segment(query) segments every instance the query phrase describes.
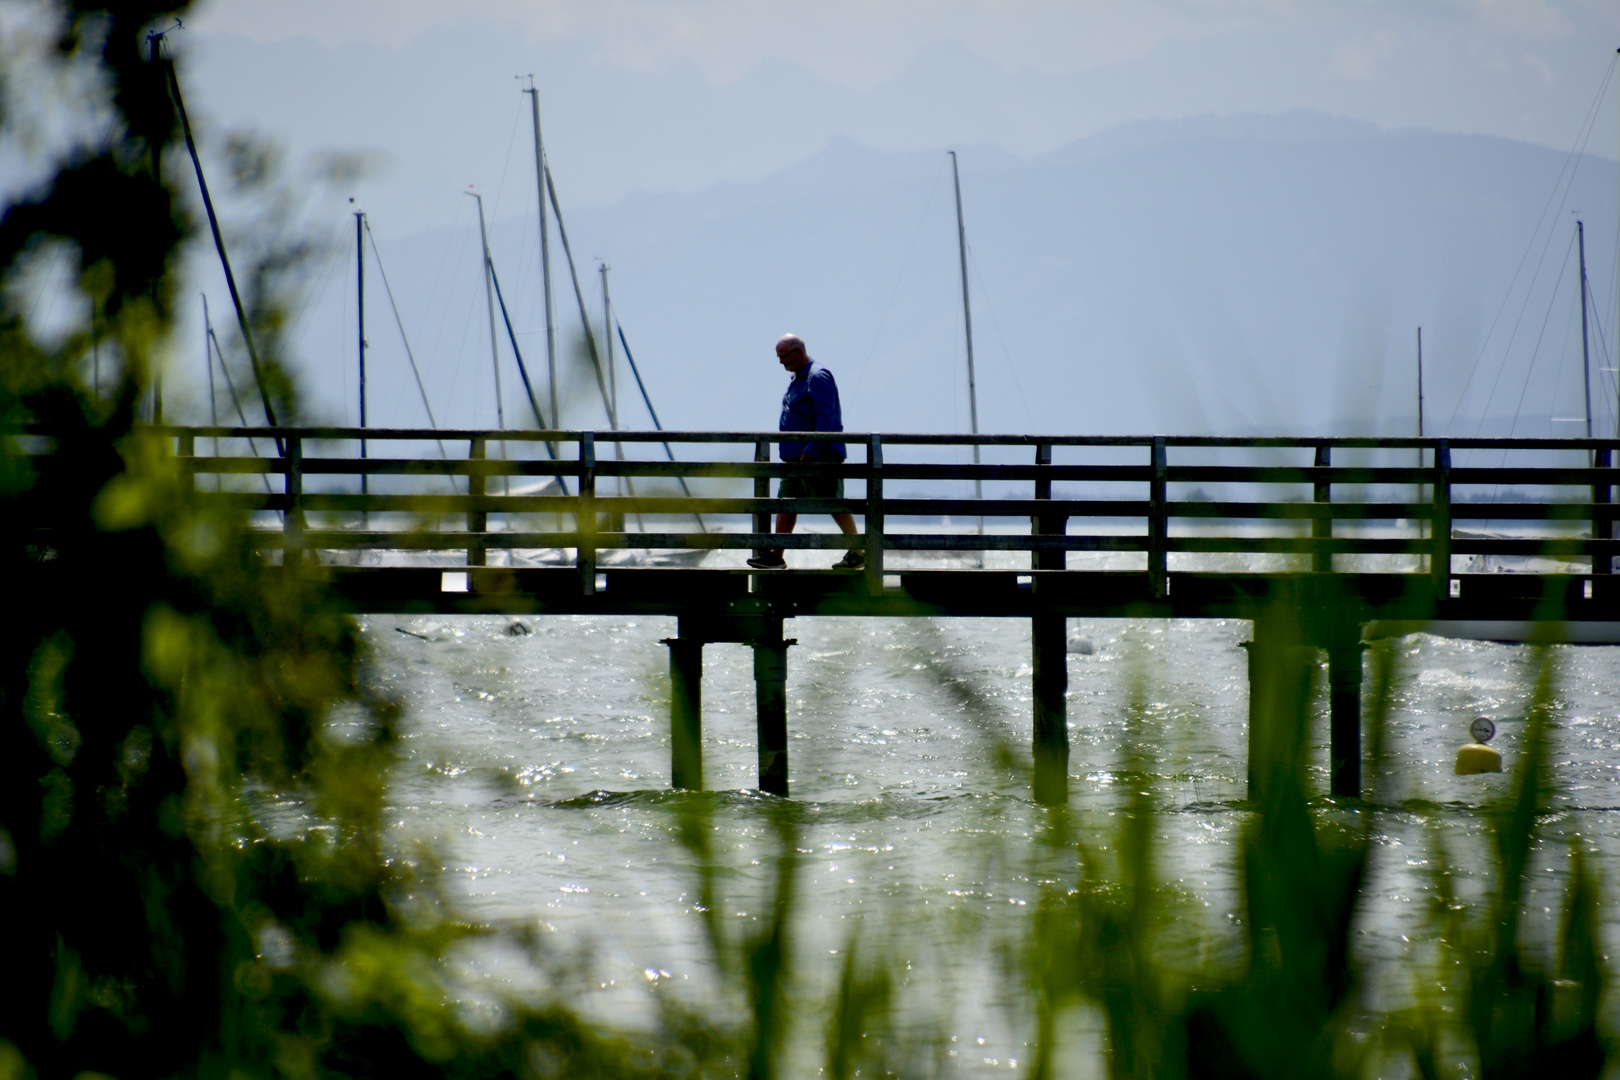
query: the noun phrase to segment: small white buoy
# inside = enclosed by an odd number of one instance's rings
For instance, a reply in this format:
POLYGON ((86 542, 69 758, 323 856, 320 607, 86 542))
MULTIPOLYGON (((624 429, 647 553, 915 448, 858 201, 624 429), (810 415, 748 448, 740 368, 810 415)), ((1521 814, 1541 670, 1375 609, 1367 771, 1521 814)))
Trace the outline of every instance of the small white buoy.
POLYGON ((1481 716, 1472 721, 1469 728, 1470 735, 1475 741, 1459 747, 1455 760, 1454 771, 1457 776, 1502 771, 1500 752, 1486 745, 1495 733, 1494 723, 1488 718, 1481 716))
POLYGON ((511 619, 504 629, 504 633, 509 636, 528 636, 534 633, 533 628, 521 619, 511 619))
POLYGON ((1067 639, 1067 652, 1072 654, 1087 655, 1093 654, 1095 650, 1093 642, 1087 636, 1077 634, 1067 639))

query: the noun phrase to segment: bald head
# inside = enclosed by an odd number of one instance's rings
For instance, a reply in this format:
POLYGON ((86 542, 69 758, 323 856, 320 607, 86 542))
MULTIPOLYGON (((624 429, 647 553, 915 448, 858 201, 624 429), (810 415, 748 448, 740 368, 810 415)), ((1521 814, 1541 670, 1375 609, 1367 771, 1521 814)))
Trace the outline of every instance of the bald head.
POLYGON ((792 333, 785 333, 778 339, 775 348, 778 359, 784 368, 790 372, 796 373, 810 360, 803 339, 792 333))

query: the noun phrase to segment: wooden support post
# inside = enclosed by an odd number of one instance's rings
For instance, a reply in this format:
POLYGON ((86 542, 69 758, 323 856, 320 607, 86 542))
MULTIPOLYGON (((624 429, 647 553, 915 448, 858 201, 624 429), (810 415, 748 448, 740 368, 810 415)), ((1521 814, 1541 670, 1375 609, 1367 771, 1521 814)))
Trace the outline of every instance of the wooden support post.
POLYGON ((1167 454, 1165 436, 1154 436, 1152 443, 1151 455, 1152 475, 1150 486, 1148 532, 1148 576, 1153 597, 1160 600, 1168 595, 1167 562, 1168 521, 1167 504, 1167 454))
POLYGON ((290 567, 298 564, 302 558, 304 523, 302 505, 302 440, 296 436, 288 436, 285 441, 285 487, 286 507, 284 513, 284 547, 283 564, 290 567))
POLYGON ((865 581, 868 593, 875 597, 883 592, 884 565, 884 550, 883 543, 884 521, 882 467, 883 463, 881 435, 870 434, 867 446, 867 505, 865 517, 865 581))
POLYGON ((785 797, 789 792, 789 780, 785 690, 788 641, 752 643, 756 689, 759 773, 758 790, 785 797))
MULTIPOLYGON (((759 512, 753 515, 753 531, 758 534, 770 534, 773 530, 772 517, 769 513, 759 512)), ((768 499, 770 495, 770 479, 766 475, 755 476, 753 483, 753 495, 755 499, 768 499)), ((771 443, 767 440, 758 440, 755 444, 754 462, 768 464, 770 460, 771 443)), ((754 556, 759 557, 764 554, 764 549, 754 549, 754 556)))
POLYGON ((701 733, 701 688, 703 643, 699 640, 678 637, 663 640, 670 650, 671 698, 671 785, 677 789, 700 790, 704 787, 701 733))
POLYGON ((1277 789, 1277 783, 1290 779, 1300 783, 1305 741, 1305 711, 1308 707, 1311 678, 1317 663, 1318 651, 1301 643, 1297 629, 1287 616, 1273 616, 1254 619, 1252 641, 1243 644, 1248 653, 1249 699, 1247 782, 1250 800, 1263 801, 1277 789))
MULTIPOLYGON (((1042 514, 1031 518, 1032 533, 1039 535, 1062 535, 1066 534, 1067 520, 1066 515, 1042 514)), ((1037 549, 1032 554, 1032 568, 1038 570, 1062 570, 1066 568, 1067 553, 1063 550, 1037 549)), ((1034 496, 1036 500, 1052 500, 1052 481, 1049 475, 1038 475, 1034 484, 1034 496)), ((1047 443, 1038 443, 1036 447, 1036 464, 1038 468, 1050 467, 1052 463, 1052 445, 1047 443)))
MULTIPOLYGON (((1312 535, 1314 539, 1332 539, 1334 532, 1334 521, 1331 517, 1327 518, 1312 518, 1312 535)), ((1317 551, 1312 554, 1312 570, 1316 572, 1329 573, 1333 570, 1333 560, 1332 553, 1327 551, 1317 551)), ((1314 484, 1314 501, 1319 504, 1332 504, 1331 483, 1323 478, 1314 484)), ((1331 464, 1331 447, 1323 445, 1315 448, 1314 464, 1315 468, 1328 468, 1331 464)))
POLYGON ((580 471, 579 482, 579 511, 576 516, 578 532, 577 563, 581 593, 586 596, 594 596, 596 589, 596 534, 598 525, 595 501, 596 461, 593 431, 581 432, 579 452, 580 471))
POLYGON ((1451 553, 1451 457, 1448 439, 1438 439, 1435 444, 1433 511, 1431 530, 1431 571, 1434 593, 1437 603, 1449 597, 1451 553))
MULTIPOLYGON (((178 436, 176 456, 182 458, 191 458, 195 456, 195 434, 189 431, 184 431, 178 436)), ((187 471, 184 483, 185 490, 189 493, 196 490, 196 474, 194 466, 188 463, 185 467, 187 471)))
POLYGON ((1330 792, 1336 798, 1360 798, 1362 793, 1361 774, 1361 726, 1362 647, 1357 633, 1328 646, 1330 734, 1330 792))
MULTIPOLYGON (((1592 522, 1592 535, 1594 540, 1610 539, 1612 533, 1610 512, 1605 509, 1597 509, 1592 522)), ((1595 507, 1607 507, 1611 502, 1611 484, 1600 483, 1593 486, 1592 497, 1595 507)), ((1610 575, 1612 570, 1612 555, 1593 555, 1591 562, 1591 574, 1596 575, 1610 575)), ((1611 449, 1603 448, 1594 452, 1594 469, 1608 469, 1611 465, 1611 449)))
POLYGON ((1037 803, 1050 806, 1067 804, 1069 745, 1066 716, 1067 664, 1066 619, 1060 615, 1041 614, 1031 617, 1033 665, 1033 797, 1037 803))
MULTIPOLYGON (((470 566, 486 566, 486 547, 481 538, 487 531, 487 512, 475 509, 467 513, 467 530, 476 536, 469 543, 466 563, 470 566)), ((486 495, 487 483, 485 475, 475 465, 470 467, 468 479, 468 492, 470 500, 479 501, 486 495)), ((482 437, 476 437, 471 440, 469 451, 469 460, 475 462, 485 461, 487 452, 487 440, 482 437)))

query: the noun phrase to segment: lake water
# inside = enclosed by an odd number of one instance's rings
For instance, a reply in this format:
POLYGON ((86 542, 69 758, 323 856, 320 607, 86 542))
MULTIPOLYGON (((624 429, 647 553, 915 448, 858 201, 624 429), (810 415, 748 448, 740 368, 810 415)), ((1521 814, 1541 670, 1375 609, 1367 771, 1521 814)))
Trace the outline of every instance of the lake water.
MULTIPOLYGON (((676 634, 673 618, 546 617, 524 620, 534 633, 512 636, 507 618, 371 616, 361 622, 375 650, 377 679, 409 709, 394 808, 400 837, 433 840, 452 893, 472 918, 538 929, 558 953, 579 956, 593 988, 579 1004, 623 1024, 653 1021, 655 992, 699 1003, 725 1000, 699 907, 699 859, 679 839, 683 810, 701 809, 721 885, 713 913, 729 933, 752 934, 768 916, 781 844, 767 797, 751 793, 757 770, 751 653, 740 645, 705 648, 703 734, 708 794, 669 793, 668 654, 658 640, 676 634)), ((1019 941, 1043 884, 1076 879, 1073 852, 1047 842, 1049 813, 1029 802, 1030 648, 1026 620, 791 619, 788 688, 792 801, 796 807, 795 1000, 806 1003, 793 1037, 812 1056, 820 1033, 819 1009, 855 933, 903 966, 914 1014, 932 1018, 961 1073, 1027 1068, 1032 1022, 998 974, 997 950, 1019 941)), ((1070 654, 1071 808, 1077 833, 1096 846, 1109 844, 1119 811, 1138 786, 1156 794, 1159 869, 1189 930, 1187 966, 1235 958, 1243 949, 1234 844, 1245 822, 1246 621, 1070 620, 1096 647, 1091 655, 1070 654)), ((1364 957, 1390 972, 1381 989, 1395 1001, 1434 941, 1426 919, 1441 844, 1465 899, 1489 885, 1489 844, 1478 807, 1507 790, 1508 775, 1452 776, 1452 758, 1475 714, 1497 720, 1497 745, 1511 770, 1535 678, 1532 649, 1414 635, 1399 640, 1390 726, 1394 768, 1380 782, 1373 868, 1361 925, 1364 957)), ((1568 838, 1577 833, 1612 885, 1620 842, 1620 649, 1560 647, 1555 649, 1554 813, 1545 821, 1530 905, 1552 920, 1566 879, 1568 838)), ((482 956, 473 965, 491 994, 530 985, 522 965, 482 956)), ((1326 719, 1314 731, 1312 782, 1326 792, 1326 719)))

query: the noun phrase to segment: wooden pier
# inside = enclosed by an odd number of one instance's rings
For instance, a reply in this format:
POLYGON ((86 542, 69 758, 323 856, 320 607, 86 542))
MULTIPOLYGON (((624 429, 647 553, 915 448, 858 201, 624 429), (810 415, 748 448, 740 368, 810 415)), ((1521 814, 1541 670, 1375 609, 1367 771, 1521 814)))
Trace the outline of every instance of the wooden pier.
POLYGON ((358 612, 652 615, 677 617, 678 636, 667 640, 672 676, 672 785, 702 787, 701 656, 705 644, 734 641, 754 647, 761 790, 788 793, 786 682, 788 620, 811 616, 1028 618, 1032 624, 1034 797, 1047 804, 1067 799, 1066 618, 1238 618, 1256 624, 1249 651, 1251 763, 1283 708, 1269 690, 1301 648, 1327 652, 1332 793, 1360 797, 1362 628, 1374 620, 1509 620, 1551 623, 1620 621, 1613 459, 1620 440, 1250 438, 794 434, 796 440, 846 442, 845 464, 786 464, 771 460, 778 432, 548 432, 279 428, 164 428, 199 500, 252 513, 267 558, 328 581, 358 612), (704 551, 772 548, 805 551, 865 550, 865 570, 755 570, 678 564, 704 551), (771 499, 773 477, 839 475, 846 499, 771 499), (772 513, 799 512, 803 529, 831 511, 862 516, 864 532, 770 533, 772 513), (397 565, 357 565, 357 552, 386 552, 397 565), (985 498, 962 497, 980 480, 985 498), (975 442, 985 463, 966 461, 975 442))

